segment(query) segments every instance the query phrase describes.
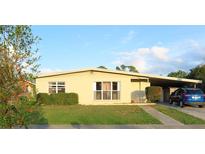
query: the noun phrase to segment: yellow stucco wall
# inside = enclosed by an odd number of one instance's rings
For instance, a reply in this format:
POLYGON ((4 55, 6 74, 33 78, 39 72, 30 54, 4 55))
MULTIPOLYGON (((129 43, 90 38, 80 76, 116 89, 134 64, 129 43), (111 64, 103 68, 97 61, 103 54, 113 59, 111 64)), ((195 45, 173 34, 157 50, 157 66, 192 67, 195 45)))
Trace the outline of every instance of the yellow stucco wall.
MULTIPOLYGON (((53 76, 37 78, 36 81, 36 85, 37 93, 48 93, 49 82, 60 81, 66 82, 65 83, 66 92, 73 92, 78 93, 79 97, 79 103, 82 104, 104 104, 112 102, 113 103, 131 103, 132 95, 133 92, 138 91, 140 90, 139 87, 139 82, 130 82, 131 78, 139 78, 127 75, 109 73, 92 71, 86 71, 88 72, 83 72, 68 74, 53 76), (98 82, 96 81, 116 81, 120 83, 120 100, 94 100, 94 95, 93 86, 94 82, 98 82)), ((141 82, 141 92, 145 90, 145 87, 150 86, 150 82, 141 82)))
POLYGON ((131 85, 131 101, 134 102, 146 102, 146 99, 145 88, 150 86, 150 82, 132 82, 131 85))

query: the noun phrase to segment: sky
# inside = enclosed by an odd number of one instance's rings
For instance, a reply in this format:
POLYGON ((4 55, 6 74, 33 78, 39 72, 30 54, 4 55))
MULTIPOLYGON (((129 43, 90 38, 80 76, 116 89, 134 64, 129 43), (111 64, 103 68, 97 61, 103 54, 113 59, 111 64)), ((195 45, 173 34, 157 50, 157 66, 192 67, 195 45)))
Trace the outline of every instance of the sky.
POLYGON ((41 72, 49 72, 73 70, 77 69, 95 67, 103 65, 110 69, 115 69, 115 67, 122 64, 135 66, 140 73, 145 73, 161 75, 166 75, 170 72, 180 70, 188 71, 197 65, 205 63, 205 26, 129 26, 85 26, 32 26, 33 33, 42 39, 38 45, 40 58, 39 63, 41 64, 40 68, 41 72))

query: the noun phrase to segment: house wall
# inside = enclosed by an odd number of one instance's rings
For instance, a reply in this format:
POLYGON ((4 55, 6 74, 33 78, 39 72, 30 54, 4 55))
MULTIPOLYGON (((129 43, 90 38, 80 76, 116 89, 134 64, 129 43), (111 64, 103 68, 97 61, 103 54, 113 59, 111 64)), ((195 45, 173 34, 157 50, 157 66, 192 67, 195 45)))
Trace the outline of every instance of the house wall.
POLYGON ((36 80, 36 85, 37 93, 48 93, 48 89, 49 87, 48 83, 53 81, 57 82, 58 81, 64 81, 66 86, 65 88, 66 92, 73 92, 78 93, 79 97, 79 103, 82 104, 104 104, 112 102, 113 103, 130 103, 134 97, 137 101, 139 94, 144 100, 145 96, 145 87, 149 86, 151 84, 148 82, 141 82, 141 90, 138 82, 135 83, 130 81, 133 76, 117 74, 101 72, 92 71, 88 71, 86 72, 82 72, 69 74, 46 77, 38 78, 36 80), (116 81, 120 83, 120 100, 94 100, 94 95, 93 86, 94 82, 98 82, 96 81, 116 81))
POLYGON ((150 82, 132 82, 131 85, 131 101, 135 103, 136 102, 146 102, 146 99, 145 88, 150 86, 150 82))

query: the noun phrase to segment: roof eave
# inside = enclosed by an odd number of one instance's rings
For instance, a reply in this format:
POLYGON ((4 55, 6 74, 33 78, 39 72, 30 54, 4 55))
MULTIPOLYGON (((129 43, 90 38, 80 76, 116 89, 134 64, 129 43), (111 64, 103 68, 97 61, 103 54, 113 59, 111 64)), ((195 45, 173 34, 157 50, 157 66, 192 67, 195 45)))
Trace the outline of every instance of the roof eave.
POLYGON ((38 76, 37 77, 37 78, 41 78, 53 76, 68 74, 84 72, 91 71, 101 72, 110 73, 119 74, 135 76, 150 78, 164 79, 166 80, 179 81, 192 83, 196 83, 200 84, 203 82, 200 80, 189 79, 181 78, 169 77, 154 75, 138 73, 130 72, 126 72, 114 70, 103 69, 95 68, 89 68, 85 69, 81 69, 77 71, 73 71, 59 72, 52 73, 42 74, 38 76))

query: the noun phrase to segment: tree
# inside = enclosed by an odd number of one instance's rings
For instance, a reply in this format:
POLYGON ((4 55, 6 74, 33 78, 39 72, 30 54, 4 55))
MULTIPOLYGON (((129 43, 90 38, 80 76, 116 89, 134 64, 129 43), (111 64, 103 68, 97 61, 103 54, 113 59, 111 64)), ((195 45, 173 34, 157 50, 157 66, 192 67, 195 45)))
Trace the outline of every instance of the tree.
POLYGON ((191 69, 190 72, 187 77, 191 79, 193 79, 202 80, 203 82, 201 86, 199 87, 202 88, 205 92, 205 64, 200 64, 202 65, 199 65, 191 69))
POLYGON ((123 63, 122 65, 116 67, 116 70, 122 71, 126 71, 126 67, 123 63))
POLYGON ((27 99, 20 99, 20 101, 19 101, 14 104, 10 104, 0 103, 0 128, 11 128, 18 127, 23 128, 21 127, 28 128, 30 124, 35 124, 41 122, 47 124, 47 119, 45 118, 44 117, 41 106, 38 104, 34 102, 26 100, 27 99))
POLYGON ((203 80, 205 83, 205 64, 200 64, 202 65, 199 65, 191 69, 189 75, 188 73, 188 78, 196 79, 203 80))
POLYGON ((98 66, 100 67, 96 67, 102 69, 108 69, 104 66, 98 66))
POLYGON ((23 26, 20 25, 16 26, 0 26, 0 86, 0 102, 2 102, 6 103, 13 98, 17 97, 21 92, 21 88, 20 83, 24 82, 29 79, 30 80, 34 79, 35 75, 38 71, 37 70, 39 65, 37 63, 39 56, 37 56, 38 49, 36 46, 40 38, 32 33, 31 26, 23 26))
POLYGON ((133 72, 138 73, 138 71, 135 66, 127 66, 129 70, 129 72, 133 72))
POLYGON ((116 70, 121 71, 121 68, 118 66, 116 66, 116 70))
POLYGON ((135 66, 127 66, 123 64, 119 66, 116 66, 116 70, 122 71, 126 71, 128 69, 129 72, 134 72, 138 73, 138 71, 135 66))
POLYGON ((22 26, 0 26, 0 128, 12 128, 16 126, 28 128, 29 125, 34 123, 43 118, 40 110, 40 106, 36 102, 32 102, 25 98, 18 96, 22 91, 22 84, 27 80, 33 81, 37 71, 39 65, 37 63, 39 56, 37 56, 37 49, 36 45, 40 39, 39 37, 33 34, 30 26, 22 26), (12 101, 16 103, 8 103, 8 101, 12 101))
POLYGON ((168 75, 168 77, 172 77, 183 78, 187 78, 188 73, 184 71, 180 70, 179 70, 175 72, 170 72, 168 75))

